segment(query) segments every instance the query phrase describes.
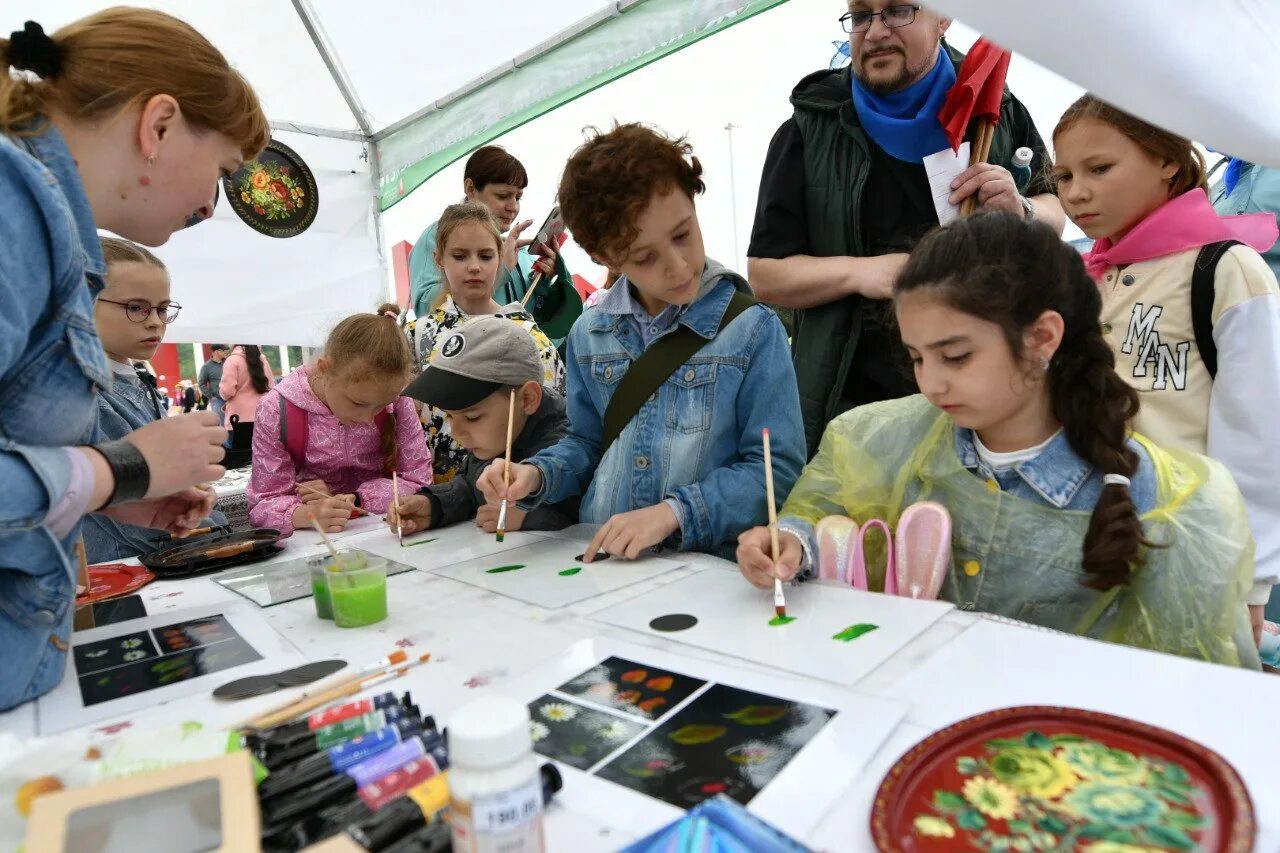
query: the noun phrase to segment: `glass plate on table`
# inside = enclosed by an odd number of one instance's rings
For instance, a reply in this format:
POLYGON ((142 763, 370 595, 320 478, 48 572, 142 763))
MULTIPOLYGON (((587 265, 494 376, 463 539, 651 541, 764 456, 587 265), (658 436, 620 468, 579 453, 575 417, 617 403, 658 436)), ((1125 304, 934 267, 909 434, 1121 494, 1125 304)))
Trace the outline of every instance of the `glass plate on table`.
MULTIPOLYGON (((219 584, 264 608, 312 596, 311 569, 323 565, 332 558, 326 553, 272 563, 241 568, 214 578, 219 584)), ((386 559, 386 575, 390 576, 413 570, 412 566, 386 559)), ((384 559, 368 552, 353 548, 344 548, 341 552, 360 554, 380 561, 384 559)))

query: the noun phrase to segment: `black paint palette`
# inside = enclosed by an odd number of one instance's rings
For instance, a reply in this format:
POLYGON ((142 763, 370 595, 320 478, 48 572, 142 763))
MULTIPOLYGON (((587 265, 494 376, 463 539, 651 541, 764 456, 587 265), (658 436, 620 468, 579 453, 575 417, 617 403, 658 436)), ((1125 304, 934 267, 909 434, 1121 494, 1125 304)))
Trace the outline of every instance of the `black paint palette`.
POLYGON ((249 676, 221 685, 213 691, 214 698, 222 700, 237 700, 270 693, 278 690, 308 684, 328 676, 344 668, 347 664, 345 660, 335 659, 331 660, 313 662, 294 668, 275 673, 249 676))
POLYGON ((261 656, 222 615, 217 615, 134 632, 73 647, 73 655, 81 696, 85 707, 158 688, 259 660, 261 656))

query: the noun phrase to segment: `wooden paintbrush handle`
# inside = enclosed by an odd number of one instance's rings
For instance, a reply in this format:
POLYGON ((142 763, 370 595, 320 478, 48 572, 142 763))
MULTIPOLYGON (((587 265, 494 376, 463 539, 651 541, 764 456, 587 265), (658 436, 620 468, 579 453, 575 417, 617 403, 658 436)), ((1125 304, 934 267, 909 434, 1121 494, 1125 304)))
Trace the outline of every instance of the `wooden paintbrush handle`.
POLYGON ((251 552, 254 548, 256 543, 252 542, 244 542, 211 549, 204 553, 203 557, 207 559, 222 559, 237 556, 251 552))

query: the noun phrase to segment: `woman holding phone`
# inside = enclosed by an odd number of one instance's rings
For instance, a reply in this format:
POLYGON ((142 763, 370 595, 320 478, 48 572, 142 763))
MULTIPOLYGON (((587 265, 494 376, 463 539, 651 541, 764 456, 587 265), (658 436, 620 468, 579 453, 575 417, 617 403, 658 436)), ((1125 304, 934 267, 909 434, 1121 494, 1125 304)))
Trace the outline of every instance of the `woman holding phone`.
MULTIPOLYGON (((581 300, 573 286, 572 277, 558 252, 559 245, 535 245, 535 232, 523 236, 534 223, 532 219, 519 220, 523 193, 529 183, 527 173, 520 161, 499 146, 491 145, 475 150, 465 165, 463 187, 466 201, 481 204, 490 210, 504 235, 500 260, 501 266, 493 295, 495 301, 504 306, 524 301, 537 273, 543 272, 535 291, 525 306, 545 333, 558 348, 581 312, 581 300)), ((444 301, 440 270, 435 261, 439 221, 428 226, 415 244, 409 258, 411 283, 410 302, 418 318, 425 318, 444 301)))

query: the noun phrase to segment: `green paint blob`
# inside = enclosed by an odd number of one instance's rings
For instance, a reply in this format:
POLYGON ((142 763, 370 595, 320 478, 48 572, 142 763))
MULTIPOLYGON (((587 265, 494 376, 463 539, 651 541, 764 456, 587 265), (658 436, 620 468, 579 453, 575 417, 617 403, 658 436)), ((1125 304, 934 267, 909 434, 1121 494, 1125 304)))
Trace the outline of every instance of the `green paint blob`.
POLYGON ((404 543, 403 547, 411 547, 419 545, 428 544, 438 540, 435 538, 428 538, 412 542, 404 543))
POLYGON ((582 571, 582 567, 574 567, 563 570, 558 573, 560 576, 565 577, 576 575, 582 571))
POLYGON ((832 636, 832 639, 845 642, 849 642, 858 638, 872 631, 877 630, 878 626, 872 624, 860 623, 848 627, 832 636))
POLYGON ((771 626, 783 626, 795 621, 797 617, 787 616, 776 616, 767 622, 771 626))
POLYGON ((526 566, 522 564, 513 564, 491 568, 485 572, 491 574, 510 572, 522 569, 526 566))

